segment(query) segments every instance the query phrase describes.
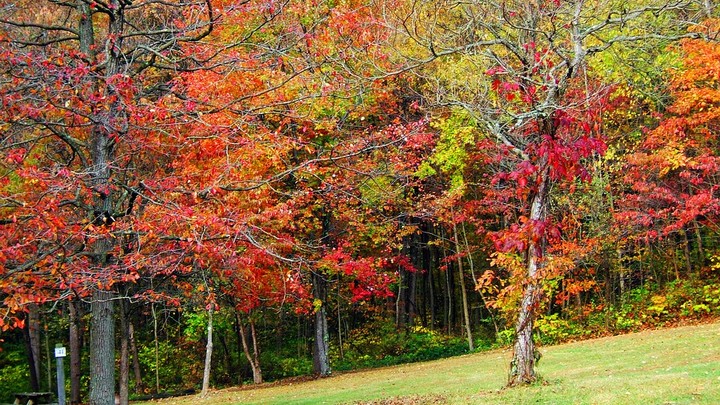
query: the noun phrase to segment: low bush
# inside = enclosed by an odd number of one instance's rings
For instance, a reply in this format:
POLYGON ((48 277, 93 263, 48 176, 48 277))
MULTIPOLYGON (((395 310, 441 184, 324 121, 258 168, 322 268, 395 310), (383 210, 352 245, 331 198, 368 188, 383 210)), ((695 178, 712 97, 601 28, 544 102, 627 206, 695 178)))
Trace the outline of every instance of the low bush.
MULTIPOLYGON (((333 367, 337 370, 349 370, 361 368, 367 368, 438 359, 468 353, 467 341, 458 337, 450 337, 425 327, 419 326, 412 327, 405 330, 397 330, 394 324, 385 320, 374 320, 372 324, 364 328, 351 331, 341 353, 340 348, 336 346, 331 348, 331 352, 333 367)), ((485 347, 489 346, 480 344, 485 347)))

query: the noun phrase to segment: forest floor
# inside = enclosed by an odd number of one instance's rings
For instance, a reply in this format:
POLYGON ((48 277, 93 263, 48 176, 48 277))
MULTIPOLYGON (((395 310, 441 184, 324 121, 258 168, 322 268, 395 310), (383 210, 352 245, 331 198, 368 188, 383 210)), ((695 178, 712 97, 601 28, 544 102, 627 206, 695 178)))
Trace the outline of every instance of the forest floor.
POLYGON ((258 387, 246 386, 213 391, 206 397, 192 396, 160 400, 144 404, 169 405, 253 404, 438 404, 706 404, 720 404, 720 323, 715 323, 654 330, 540 348, 544 356, 537 367, 542 381, 529 387, 503 389, 512 352, 508 349, 484 352, 435 361, 338 374, 331 377, 315 380, 265 384, 258 387))

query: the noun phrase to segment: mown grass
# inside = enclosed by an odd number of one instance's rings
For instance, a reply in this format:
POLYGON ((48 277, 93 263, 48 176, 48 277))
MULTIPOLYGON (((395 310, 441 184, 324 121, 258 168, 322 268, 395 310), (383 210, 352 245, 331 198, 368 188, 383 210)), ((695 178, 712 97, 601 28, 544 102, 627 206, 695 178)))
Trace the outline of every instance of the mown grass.
POLYGON ((543 381, 532 386, 503 390, 511 353, 507 350, 498 350, 435 361, 341 374, 329 378, 295 383, 269 384, 255 388, 243 387, 214 391, 205 398, 194 396, 163 400, 154 402, 166 405, 253 404, 324 404, 347 403, 408 404, 531 404, 720 404, 720 323, 709 324, 643 332, 542 348, 543 356, 538 368, 543 381))

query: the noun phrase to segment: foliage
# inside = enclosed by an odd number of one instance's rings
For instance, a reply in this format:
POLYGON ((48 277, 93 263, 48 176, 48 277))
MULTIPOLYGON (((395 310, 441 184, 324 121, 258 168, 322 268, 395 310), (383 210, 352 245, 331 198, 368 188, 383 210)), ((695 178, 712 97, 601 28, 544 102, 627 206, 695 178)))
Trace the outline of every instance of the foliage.
POLYGON ((579 329, 570 322, 559 317, 559 314, 542 315, 536 322, 537 330, 539 337, 538 341, 544 344, 551 344, 566 341, 568 338, 576 336, 581 336, 582 329, 579 329))
POLYGON ((351 331, 348 342, 343 347, 343 356, 339 356, 339 348, 333 348, 335 368, 339 370, 351 370, 438 359, 462 354, 467 352, 467 345, 461 338, 445 336, 437 332, 421 326, 412 327, 403 331, 397 331, 394 323, 379 319, 373 322, 371 328, 364 328, 351 331))
POLYGON ((0 401, 7 403, 14 401, 14 393, 29 391, 29 370, 23 348, 6 344, 0 352, 0 381, 0 401))
POLYGON ((0 6, 0 303, 0 330, 10 333, 2 344, 0 380, 9 388, 25 384, 23 330, 29 308, 36 305, 48 319, 39 333, 46 339, 66 340, 70 298, 84 313, 75 321, 82 339, 82 387, 94 370, 114 370, 115 355, 102 356, 106 367, 88 367, 88 349, 117 339, 88 334, 90 326, 119 324, 120 308, 136 328, 142 384, 152 389, 157 368, 162 389, 192 388, 200 379, 208 308, 216 309, 213 380, 218 386, 248 379, 249 369, 239 337, 244 321, 257 327, 258 339, 252 345, 269 380, 311 373, 310 349, 319 333, 334 336, 331 359, 340 370, 440 358, 466 352, 458 331, 478 337, 485 327, 497 336, 476 342, 482 348, 534 337, 545 344, 615 332, 626 332, 720 315, 719 246, 720 48, 715 40, 720 24, 697 2, 572 2, 284 1, 264 0, 201 2, 16 2, 0 6), (323 317, 329 317, 330 330, 316 330, 323 317), (100 317, 115 306, 115 317, 100 317))
MULTIPOLYGON (((176 344, 168 342, 159 342, 158 346, 159 360, 160 364, 159 371, 159 377, 162 383, 163 388, 169 391, 195 387, 202 379, 202 372, 201 363, 194 356, 187 356, 187 348, 177 346, 176 344)), ((155 349, 154 345, 148 345, 139 348, 139 361, 144 370, 147 370, 149 382, 154 380, 155 360, 155 349)))
POLYGON ((291 377, 312 375, 313 369, 312 359, 306 356, 288 355, 288 353, 283 351, 276 352, 264 353, 262 357, 263 371, 263 376, 269 381, 284 379, 291 377))

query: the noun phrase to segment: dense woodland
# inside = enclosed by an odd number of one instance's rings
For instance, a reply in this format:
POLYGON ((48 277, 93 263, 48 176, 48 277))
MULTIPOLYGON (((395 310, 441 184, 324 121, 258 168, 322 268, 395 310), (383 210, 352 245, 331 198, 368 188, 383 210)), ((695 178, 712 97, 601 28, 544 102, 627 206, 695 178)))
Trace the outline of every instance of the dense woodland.
POLYGON ((220 387, 441 357, 513 344, 508 385, 532 383, 539 354, 536 345, 700 319, 720 315, 720 142, 720 28, 713 1, 643 0, 424 1, 419 0, 1 0, 0 5, 0 369, 0 402, 11 402, 13 392, 55 390, 53 346, 67 346, 67 396, 72 403, 110 404, 152 394, 204 391, 220 387))

